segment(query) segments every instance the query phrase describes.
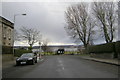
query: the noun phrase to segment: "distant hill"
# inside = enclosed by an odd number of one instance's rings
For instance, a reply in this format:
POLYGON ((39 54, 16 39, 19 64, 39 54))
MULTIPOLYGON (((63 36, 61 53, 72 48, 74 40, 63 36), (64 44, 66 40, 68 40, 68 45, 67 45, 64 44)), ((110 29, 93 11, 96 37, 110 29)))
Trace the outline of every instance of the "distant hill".
MULTIPOLYGON (((74 47, 74 48, 78 47, 82 47, 82 45, 49 45, 46 47, 56 47, 65 48, 69 48, 74 47)), ((14 46, 14 48, 28 48, 30 46, 14 46)), ((38 49, 40 47, 38 46, 33 46, 33 49, 38 49)))

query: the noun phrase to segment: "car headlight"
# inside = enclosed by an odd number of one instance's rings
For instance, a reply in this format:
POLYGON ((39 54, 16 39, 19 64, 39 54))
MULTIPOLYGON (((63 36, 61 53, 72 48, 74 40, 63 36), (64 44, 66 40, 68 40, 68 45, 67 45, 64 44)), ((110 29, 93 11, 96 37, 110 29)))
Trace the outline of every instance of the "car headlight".
POLYGON ((18 59, 20 58, 16 59, 18 61, 21 59, 18 59))
POLYGON ((28 58, 28 60, 32 60, 34 58, 28 58))

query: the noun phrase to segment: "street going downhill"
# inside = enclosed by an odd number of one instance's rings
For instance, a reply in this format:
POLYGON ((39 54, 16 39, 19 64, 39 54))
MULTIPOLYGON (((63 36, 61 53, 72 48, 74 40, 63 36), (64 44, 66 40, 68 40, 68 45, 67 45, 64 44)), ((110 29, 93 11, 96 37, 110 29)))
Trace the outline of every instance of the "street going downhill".
POLYGON ((102 63, 86 60, 85 60, 81 58, 79 57, 81 56, 71 55, 56 55, 54 56, 45 56, 43 60, 38 62, 37 64, 33 65, 28 65, 14 66, 11 68, 7 70, 8 69, 4 70, 3 71, 3 78, 117 78, 118 72, 118 66, 109 64, 102 63))

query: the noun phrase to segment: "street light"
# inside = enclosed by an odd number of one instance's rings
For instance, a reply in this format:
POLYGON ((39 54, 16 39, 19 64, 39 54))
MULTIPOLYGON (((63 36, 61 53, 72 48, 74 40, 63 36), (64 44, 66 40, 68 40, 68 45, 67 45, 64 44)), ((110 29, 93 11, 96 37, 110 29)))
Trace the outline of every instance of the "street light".
MULTIPOLYGON (((22 14, 21 15, 26 15, 26 13, 22 14)), ((19 15, 21 14, 17 14, 19 15)))
MULTIPOLYGON (((21 16, 19 15, 26 16, 25 12, 24 14, 14 14, 14 18, 13 23, 14 23, 14 27, 15 29, 15 24, 16 16, 21 16)), ((14 46, 13 48, 13 57, 14 55, 14 46)), ((14 39, 13 41, 13 47, 14 45, 14 39)), ((13 29, 13 33, 14 35, 14 31, 13 29)))
POLYGON ((14 25, 15 27, 15 22, 16 16, 20 16, 21 15, 26 16, 26 14, 15 14, 14 17, 14 25))

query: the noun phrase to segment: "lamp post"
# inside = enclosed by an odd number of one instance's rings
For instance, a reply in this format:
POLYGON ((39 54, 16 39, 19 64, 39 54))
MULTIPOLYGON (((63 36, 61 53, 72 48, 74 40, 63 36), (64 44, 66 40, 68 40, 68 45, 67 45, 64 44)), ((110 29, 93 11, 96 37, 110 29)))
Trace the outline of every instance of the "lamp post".
POLYGON ((42 46, 42 42, 39 41, 39 57, 41 60, 41 55, 42 51, 41 46, 42 46))
POLYGON ((41 51, 42 53, 41 48, 42 43, 40 41, 39 44, 39 56, 40 54, 39 58, 41 59, 41 51))
POLYGON ((14 21, 14 28, 15 26, 15 22, 16 16, 20 16, 21 15, 26 16, 26 14, 15 14, 14 17, 13 23, 14 21))
MULTIPOLYGON (((21 16, 19 15, 26 16, 26 14, 14 14, 14 20, 13 18, 14 27, 15 29, 15 26, 16 16, 21 16)), ((13 57, 14 55, 14 36, 13 38, 13 57)), ((13 31, 13 36, 14 34, 14 29, 13 31)))

